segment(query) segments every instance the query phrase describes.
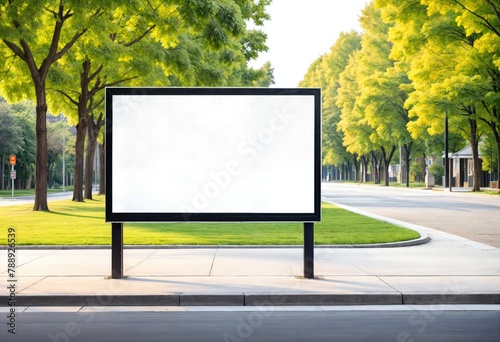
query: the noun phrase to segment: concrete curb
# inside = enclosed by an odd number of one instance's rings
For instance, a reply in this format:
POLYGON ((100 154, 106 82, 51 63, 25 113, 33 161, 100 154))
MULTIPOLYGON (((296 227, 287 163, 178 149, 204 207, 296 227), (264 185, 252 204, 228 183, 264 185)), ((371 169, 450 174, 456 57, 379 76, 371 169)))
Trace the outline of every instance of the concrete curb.
MULTIPOLYGON (((474 304, 478 305, 491 304, 500 304, 500 293, 445 294, 419 293, 410 293, 406 294, 396 293, 326 294, 328 293, 302 294, 258 293, 229 293, 225 294, 195 293, 173 293, 161 295, 41 295, 16 296, 16 306, 93 306, 97 307, 108 306, 247 306, 311 306, 370 305, 434 305, 457 304, 474 304)), ((0 303, 8 303, 8 296, 0 296, 0 303)))
POLYGON ((434 305, 455 304, 500 304, 500 293, 480 293, 458 294, 450 293, 452 294, 440 294, 418 293, 403 294, 403 304, 409 305, 412 304, 430 304, 434 305))
MULTIPOLYGON (((207 249, 213 248, 224 249, 234 249, 238 248, 243 249, 282 248, 303 248, 303 245, 124 245, 124 249, 207 249)), ((429 235, 422 236, 412 240, 396 242, 374 244, 352 245, 315 245, 314 248, 383 248, 406 247, 424 244, 430 241, 429 235)), ((111 246, 107 245, 25 245, 27 246, 19 245, 16 246, 16 250, 111 250, 111 246)), ((0 250, 7 250, 9 246, 0 246, 0 250)))

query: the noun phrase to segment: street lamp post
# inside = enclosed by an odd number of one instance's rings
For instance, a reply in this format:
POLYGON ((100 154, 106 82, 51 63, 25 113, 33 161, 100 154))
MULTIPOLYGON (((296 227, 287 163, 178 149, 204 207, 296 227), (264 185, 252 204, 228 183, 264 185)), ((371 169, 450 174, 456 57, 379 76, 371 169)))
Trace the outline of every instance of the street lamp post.
POLYGON ((65 192, 65 140, 66 128, 67 127, 63 126, 63 139, 62 158, 62 191, 65 192))
POLYGON ((448 114, 446 110, 445 114, 444 129, 444 134, 445 154, 445 187, 446 189, 449 185, 451 189, 451 186, 449 176, 450 176, 449 171, 449 156, 448 135, 448 114))
POLYGON ((445 187, 449 186, 449 190, 451 193, 452 189, 453 178, 452 176, 453 168, 450 164, 449 157, 449 145, 448 140, 449 136, 448 131, 448 114, 446 110, 445 115, 445 187))

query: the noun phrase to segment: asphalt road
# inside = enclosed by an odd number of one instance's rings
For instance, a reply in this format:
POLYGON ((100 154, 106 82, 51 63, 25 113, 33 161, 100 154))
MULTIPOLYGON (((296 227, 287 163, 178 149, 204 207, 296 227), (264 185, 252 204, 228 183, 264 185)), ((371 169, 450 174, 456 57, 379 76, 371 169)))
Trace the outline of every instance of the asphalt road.
POLYGON ((406 222, 447 232, 496 247, 500 249, 500 196, 485 195, 469 192, 455 192, 423 190, 377 186, 366 186, 353 184, 333 183, 322 183, 322 194, 324 199, 365 211, 406 222))
MULTIPOLYGON (((34 195, 27 196, 22 196, 11 198, 9 197, 5 198, 0 198, 0 207, 28 204, 34 204, 34 195)), ((48 202, 72 198, 73 192, 71 191, 65 191, 67 192, 48 193, 48 202)))
POLYGON ((396 341, 400 342, 421 341, 497 341, 500 334, 500 311, 441 311, 437 310, 383 311, 300 311, 296 312, 270 311, 256 308, 256 311, 238 312, 233 311, 217 312, 137 312, 23 313, 17 315, 16 336, 7 332, 7 327, 4 323, 0 335, 0 341, 54 341, 67 342, 96 341, 105 342, 152 341, 205 341, 274 341, 278 342, 311 341, 396 341))

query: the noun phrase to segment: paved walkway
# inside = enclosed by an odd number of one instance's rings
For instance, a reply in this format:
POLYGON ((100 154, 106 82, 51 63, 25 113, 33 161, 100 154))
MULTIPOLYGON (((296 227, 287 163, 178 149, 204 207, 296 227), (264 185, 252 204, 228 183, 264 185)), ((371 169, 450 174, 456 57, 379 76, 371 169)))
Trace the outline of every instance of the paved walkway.
MULTIPOLYGON (((107 249, 68 249, 16 250, 16 306, 142 306, 147 305, 170 306, 217 305, 246 306, 323 305, 480 304, 500 304, 500 249, 431 229, 420 227, 422 233, 430 236, 431 242, 419 246, 390 248, 315 248, 315 279, 302 279, 302 248, 149 248, 124 250, 125 279, 109 279, 111 264, 111 251, 107 249)), ((0 306, 7 306, 9 295, 7 287, 11 284, 4 266, 0 278, 0 306)), ((7 265, 7 250, 0 250, 0 262, 7 265)))

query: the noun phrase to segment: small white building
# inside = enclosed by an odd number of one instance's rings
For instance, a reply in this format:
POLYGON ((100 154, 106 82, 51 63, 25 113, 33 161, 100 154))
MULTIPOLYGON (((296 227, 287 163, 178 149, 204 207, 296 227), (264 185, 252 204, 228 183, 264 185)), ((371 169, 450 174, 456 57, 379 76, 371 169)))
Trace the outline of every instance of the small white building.
MULTIPOLYGON (((473 185, 474 166, 472 153, 472 149, 470 145, 469 145, 464 148, 456 153, 451 153, 449 156, 450 160, 452 187, 472 187, 473 185)), ((480 186, 484 186, 484 182, 483 178, 486 179, 483 174, 485 172, 481 171, 482 176, 479 180, 480 186)), ((482 155, 479 152, 479 159, 482 155)), ((480 159, 480 165, 482 164, 482 160, 480 159)))

